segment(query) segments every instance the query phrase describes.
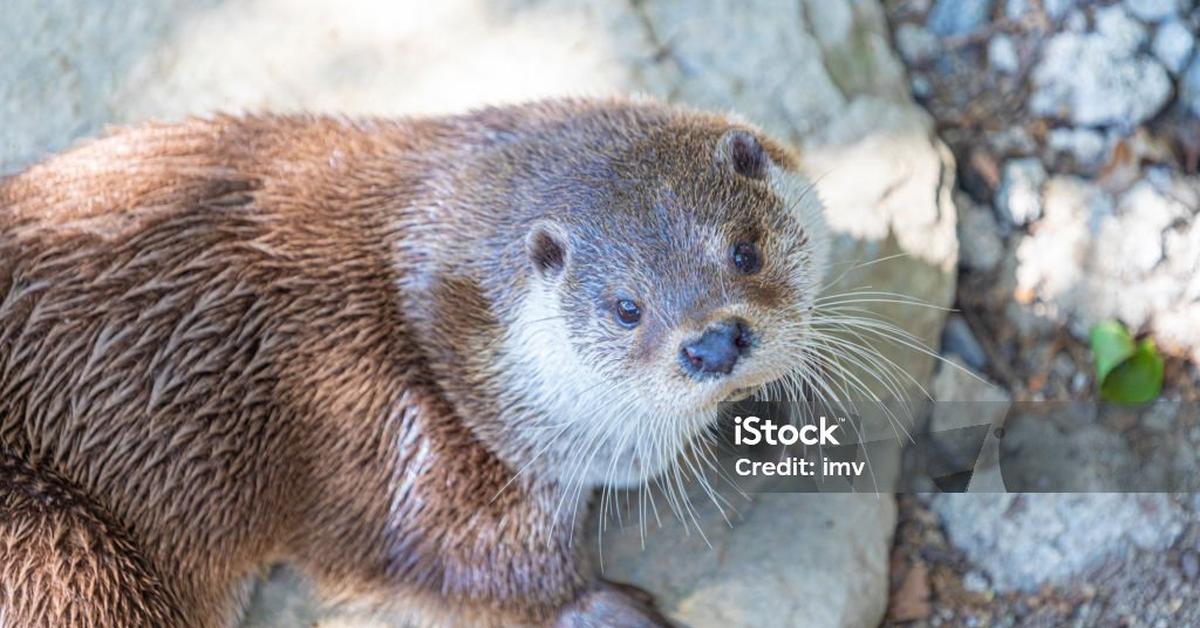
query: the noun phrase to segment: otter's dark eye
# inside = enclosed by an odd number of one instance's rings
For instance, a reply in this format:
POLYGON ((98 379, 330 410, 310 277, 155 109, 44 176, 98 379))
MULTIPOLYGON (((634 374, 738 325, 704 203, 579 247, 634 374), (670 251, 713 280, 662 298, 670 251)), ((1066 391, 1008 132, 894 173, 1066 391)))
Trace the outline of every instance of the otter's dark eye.
POLYGON ((738 243, 733 247, 732 256, 732 260, 736 269, 741 273, 747 275, 756 273, 760 268, 760 262, 759 255, 756 245, 749 243, 738 243))
POLYGON ((633 301, 625 299, 617 300, 616 307, 616 316, 619 322, 625 327, 630 328, 637 326, 641 318, 641 310, 638 304, 633 301))

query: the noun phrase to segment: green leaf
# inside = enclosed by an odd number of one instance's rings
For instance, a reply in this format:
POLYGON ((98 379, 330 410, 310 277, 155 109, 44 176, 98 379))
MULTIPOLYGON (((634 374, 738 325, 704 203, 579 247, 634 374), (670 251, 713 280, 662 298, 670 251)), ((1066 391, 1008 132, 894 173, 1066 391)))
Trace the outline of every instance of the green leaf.
POLYGON ((1163 380, 1163 361, 1152 340, 1146 339, 1136 344, 1126 328, 1118 322, 1110 321, 1096 325, 1091 331, 1090 339, 1101 397, 1106 400, 1121 403, 1143 403, 1153 400, 1161 391, 1163 380))
POLYGON ((1098 384, 1104 382, 1111 371, 1134 355, 1136 349, 1134 341, 1128 331, 1121 323, 1114 321, 1105 321, 1093 327, 1090 334, 1090 342, 1095 364, 1098 384))

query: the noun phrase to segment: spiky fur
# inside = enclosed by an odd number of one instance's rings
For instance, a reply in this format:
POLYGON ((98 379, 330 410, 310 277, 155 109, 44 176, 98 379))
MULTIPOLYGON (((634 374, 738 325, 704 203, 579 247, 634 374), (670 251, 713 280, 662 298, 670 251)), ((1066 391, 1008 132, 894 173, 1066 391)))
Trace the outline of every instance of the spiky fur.
POLYGON ((820 279, 824 241, 816 206, 793 181, 796 162, 781 146, 763 138, 772 171, 763 182, 735 176, 720 155, 721 138, 740 122, 646 102, 570 100, 488 109, 456 117, 386 120, 293 116, 218 117, 119 130, 0 182, 0 440, 7 472, 0 475, 0 605, 7 625, 224 625, 238 617, 246 581, 272 561, 292 561, 335 597, 409 604, 424 622, 512 625, 654 616, 596 581, 592 568, 570 541, 589 488, 602 481, 629 483, 655 475, 715 417, 715 405, 737 388, 758 386, 787 372, 820 279), (679 338, 731 313, 752 319, 764 337, 758 356, 727 382, 688 382, 673 366, 679 338), (524 235, 538 220, 552 220, 569 234, 567 267, 553 278, 532 273, 524 235), (612 289, 637 289, 653 317, 633 334, 616 332, 599 309, 612 289), (734 278, 723 265, 728 244, 750 232, 761 239, 767 266, 758 278, 734 278))

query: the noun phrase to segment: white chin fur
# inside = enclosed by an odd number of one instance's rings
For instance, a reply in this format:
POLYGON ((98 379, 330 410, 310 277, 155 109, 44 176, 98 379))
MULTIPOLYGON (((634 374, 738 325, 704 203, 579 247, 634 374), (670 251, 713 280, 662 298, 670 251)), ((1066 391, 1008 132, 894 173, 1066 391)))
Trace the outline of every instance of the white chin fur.
POLYGON ((535 281, 505 339, 505 389, 517 392, 527 404, 541 411, 542 420, 533 422, 521 421, 509 427, 535 451, 546 450, 540 455, 551 462, 546 468, 565 482, 582 482, 589 486, 635 486, 665 471, 699 432, 716 422, 717 411, 668 413, 643 401, 641 393, 628 383, 613 383, 582 361, 568 341, 569 332, 559 310, 554 289, 535 281))

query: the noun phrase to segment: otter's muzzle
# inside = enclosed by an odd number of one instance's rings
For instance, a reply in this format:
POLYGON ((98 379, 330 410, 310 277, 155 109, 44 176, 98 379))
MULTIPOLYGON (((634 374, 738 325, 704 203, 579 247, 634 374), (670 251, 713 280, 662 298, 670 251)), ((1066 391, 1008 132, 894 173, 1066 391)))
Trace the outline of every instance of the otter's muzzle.
POLYGON ((710 326, 697 338, 683 343, 680 350, 680 362, 685 372, 695 379, 706 379, 730 374, 738 361, 751 346, 752 338, 748 325, 742 319, 728 319, 710 326))

